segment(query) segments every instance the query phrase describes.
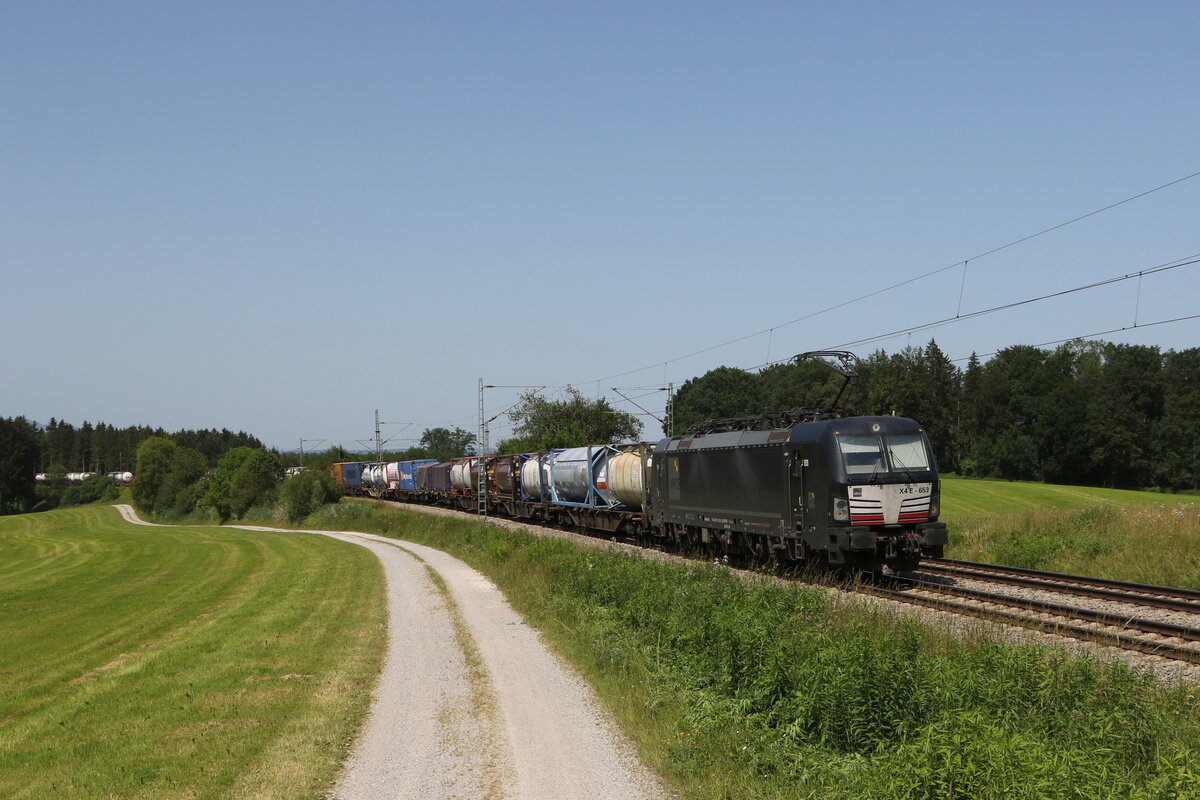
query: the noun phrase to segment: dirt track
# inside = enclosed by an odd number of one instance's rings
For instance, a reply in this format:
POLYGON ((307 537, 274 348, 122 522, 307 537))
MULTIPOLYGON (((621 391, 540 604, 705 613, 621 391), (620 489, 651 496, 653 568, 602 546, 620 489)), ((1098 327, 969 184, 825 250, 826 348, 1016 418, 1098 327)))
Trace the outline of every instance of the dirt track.
MULTIPOLYGON (((452 556, 424 546, 363 533, 291 531, 253 526, 231 526, 257 530, 323 534, 369 548, 380 558, 387 580, 389 620, 388 651, 369 721, 332 795, 340 800, 360 800, 384 798, 531 800, 617 800, 667 797, 656 777, 638 761, 629 742, 618 731, 594 697, 590 687, 549 650, 486 578, 452 556)), ((140 522, 129 506, 117 507, 127 520, 140 522)))

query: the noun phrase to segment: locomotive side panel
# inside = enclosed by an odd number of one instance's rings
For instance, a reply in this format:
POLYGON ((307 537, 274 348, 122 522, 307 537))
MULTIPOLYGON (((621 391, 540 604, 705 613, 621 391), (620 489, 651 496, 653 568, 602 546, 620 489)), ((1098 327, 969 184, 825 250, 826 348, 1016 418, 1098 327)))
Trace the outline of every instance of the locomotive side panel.
POLYGON ((774 445, 743 448, 677 449, 655 455, 657 477, 654 488, 658 495, 654 504, 658 519, 667 524, 772 535, 789 535, 792 524, 789 484, 782 447, 774 445))

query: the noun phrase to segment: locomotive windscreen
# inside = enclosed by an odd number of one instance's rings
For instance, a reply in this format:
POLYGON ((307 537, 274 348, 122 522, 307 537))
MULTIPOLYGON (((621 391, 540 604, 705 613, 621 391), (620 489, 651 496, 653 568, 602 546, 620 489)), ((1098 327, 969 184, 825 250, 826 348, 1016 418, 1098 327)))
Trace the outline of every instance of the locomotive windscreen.
POLYGON ((885 436, 888 457, 894 466, 894 471, 930 470, 931 466, 924 436, 920 434, 899 434, 885 436))
POLYGON ((879 437, 872 435, 846 435, 838 437, 838 441, 848 475, 870 474, 883 470, 882 455, 879 437))
POLYGON ((851 476, 872 475, 882 472, 900 472, 929 471, 932 467, 924 435, 918 434, 888 434, 881 437, 877 435, 842 435, 837 438, 847 475, 851 476))

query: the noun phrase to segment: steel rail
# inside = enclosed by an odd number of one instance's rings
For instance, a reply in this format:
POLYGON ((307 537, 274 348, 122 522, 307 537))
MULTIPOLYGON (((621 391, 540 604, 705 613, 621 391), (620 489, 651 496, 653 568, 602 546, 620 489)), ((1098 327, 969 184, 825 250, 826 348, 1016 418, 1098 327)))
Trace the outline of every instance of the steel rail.
POLYGON ((914 594, 910 591, 865 585, 857 587, 861 592, 909 603, 945 609, 978 617, 1004 620, 1022 626, 1059 634, 1194 663, 1200 663, 1200 649, 1172 643, 1122 635, 1121 631, 1134 631, 1200 643, 1200 628, 1196 628, 1057 604, 1049 602, 927 582, 912 578, 899 577, 895 580, 916 589, 951 598, 914 594), (1085 627, 1065 622, 1036 618, 1015 611, 969 605, 954 600, 972 600, 1029 612, 1086 621, 1118 629, 1114 632, 1085 627))
POLYGON ((1131 636, 1123 636, 1118 632, 1095 629, 1053 620, 1032 617, 1013 611, 969 605, 942 597, 911 594, 900 590, 868 585, 864 585, 857 589, 860 593, 962 615, 971 616, 986 620, 1007 622, 1016 626, 1134 651, 1193 664, 1200 664, 1200 650, 1168 642, 1157 642, 1131 636))
POLYGON ((1135 592, 1150 593, 1179 598, 1200 601, 1200 591, 1175 587, 1139 583, 1046 571, 1011 566, 942 558, 923 561, 922 565, 942 565, 967 569, 985 570, 991 572, 1002 572, 1051 580, 1066 580, 1086 585, 1101 586, 1135 592))
MULTIPOLYGON (((1090 579, 1072 575, 1066 582, 1045 577, 1012 573, 1008 567, 994 568, 989 565, 966 567, 948 565, 943 561, 923 563, 918 568, 919 572, 937 574, 1049 591, 1056 593, 1088 597, 1143 606, 1147 606, 1200 615, 1200 598, 1194 600, 1176 595, 1164 596, 1157 593, 1143 593, 1145 585, 1133 584, 1139 587, 1138 592, 1092 584, 1090 579)), ((1041 573, 1048 576, 1054 573, 1041 573)), ((1191 590, 1179 590, 1187 593, 1191 590)))

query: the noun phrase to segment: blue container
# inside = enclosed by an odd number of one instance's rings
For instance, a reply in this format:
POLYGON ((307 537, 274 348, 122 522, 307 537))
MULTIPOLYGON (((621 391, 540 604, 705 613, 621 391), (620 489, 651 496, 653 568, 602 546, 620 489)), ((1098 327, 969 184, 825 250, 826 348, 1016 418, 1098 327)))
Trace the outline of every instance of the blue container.
POLYGON ((345 462, 341 463, 343 482, 344 486, 358 488, 361 484, 361 478, 363 470, 372 462, 345 462))
POLYGON ((415 491, 418 489, 417 480, 417 469, 422 466, 434 464, 438 463, 436 459, 424 459, 418 460, 398 462, 398 489, 405 491, 415 491))

